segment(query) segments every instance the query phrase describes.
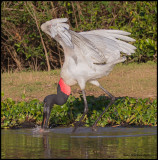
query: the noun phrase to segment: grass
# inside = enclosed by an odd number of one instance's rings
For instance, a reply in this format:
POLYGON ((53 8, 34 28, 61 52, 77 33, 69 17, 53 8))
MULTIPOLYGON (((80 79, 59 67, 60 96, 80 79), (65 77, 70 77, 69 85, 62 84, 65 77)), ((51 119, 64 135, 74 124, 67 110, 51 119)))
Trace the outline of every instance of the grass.
MULTIPOLYGON (((132 63, 127 65, 123 64, 119 64, 115 66, 112 72, 106 77, 99 79, 100 84, 112 94, 117 97, 126 97, 124 96, 139 98, 149 98, 156 99, 157 95, 157 64, 152 62, 147 62, 149 63, 144 63, 140 64, 132 63)), ((35 98, 43 101, 44 97, 50 94, 56 93, 57 84, 60 78, 60 70, 53 70, 49 72, 44 71, 34 72, 29 72, 7 73, 2 73, 1 91, 4 92, 4 99, 9 97, 16 101, 20 101, 23 100, 21 95, 25 95, 25 101, 31 100, 35 98)), ((98 97, 103 94, 104 94, 102 90, 94 85, 87 83, 86 88, 86 95, 89 96, 95 95, 93 96, 98 97)), ((79 97, 81 92, 78 85, 74 85, 71 89, 72 89, 72 96, 79 97)))

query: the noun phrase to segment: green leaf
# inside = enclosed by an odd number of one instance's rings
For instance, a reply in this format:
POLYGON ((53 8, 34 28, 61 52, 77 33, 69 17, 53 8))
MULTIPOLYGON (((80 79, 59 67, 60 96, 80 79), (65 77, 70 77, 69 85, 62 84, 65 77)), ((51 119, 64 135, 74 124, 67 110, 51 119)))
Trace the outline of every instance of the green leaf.
POLYGON ((135 104, 136 103, 136 99, 132 98, 130 98, 130 103, 135 104))

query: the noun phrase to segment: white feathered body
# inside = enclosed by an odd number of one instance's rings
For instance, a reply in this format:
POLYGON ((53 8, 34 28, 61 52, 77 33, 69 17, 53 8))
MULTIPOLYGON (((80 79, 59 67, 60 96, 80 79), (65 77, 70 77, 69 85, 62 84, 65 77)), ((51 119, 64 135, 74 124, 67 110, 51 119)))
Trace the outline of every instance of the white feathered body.
POLYGON ((77 33, 73 31, 69 30, 69 25, 63 22, 67 22, 67 18, 60 18, 58 19, 54 19, 47 22, 41 25, 41 29, 48 34, 53 38, 60 43, 64 50, 65 58, 63 66, 61 70, 61 76, 64 81, 67 85, 71 86, 78 83, 81 89, 84 89, 87 81, 91 82, 93 84, 98 85, 96 79, 100 78, 104 76, 108 75, 113 68, 115 64, 126 61, 126 57, 120 57, 120 52, 126 53, 128 55, 132 54, 136 48, 132 45, 126 42, 135 41, 135 40, 127 36, 131 33, 119 30, 107 30, 103 29, 99 30, 94 30, 85 32, 81 32, 77 33))

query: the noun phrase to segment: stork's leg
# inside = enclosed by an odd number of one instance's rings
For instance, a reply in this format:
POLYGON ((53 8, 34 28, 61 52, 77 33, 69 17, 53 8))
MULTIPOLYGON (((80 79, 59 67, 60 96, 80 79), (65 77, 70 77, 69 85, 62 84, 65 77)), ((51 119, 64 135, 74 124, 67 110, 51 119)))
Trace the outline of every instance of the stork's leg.
POLYGON ((96 126, 98 122, 102 116, 110 106, 114 103, 115 99, 115 97, 105 89, 100 85, 98 86, 109 96, 111 100, 107 107, 105 109, 100 115, 97 120, 96 120, 92 126, 92 130, 95 131, 96 131, 96 126))
POLYGON ((78 122, 76 123, 74 128, 72 132, 75 132, 78 127, 81 123, 81 122, 85 116, 88 111, 88 106, 86 98, 85 90, 82 90, 83 97, 84 101, 84 112, 82 116, 78 122))

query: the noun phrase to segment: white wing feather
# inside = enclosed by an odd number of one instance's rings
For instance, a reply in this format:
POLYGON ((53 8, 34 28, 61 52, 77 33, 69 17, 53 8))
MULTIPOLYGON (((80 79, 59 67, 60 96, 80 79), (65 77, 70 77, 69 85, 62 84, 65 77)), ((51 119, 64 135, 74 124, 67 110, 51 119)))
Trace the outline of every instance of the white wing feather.
POLYGON ((70 30, 71 31, 69 31, 72 37, 72 40, 73 44, 77 46, 80 50, 80 52, 75 52, 75 55, 76 53, 78 57, 81 57, 82 56, 85 60, 88 65, 92 68, 95 69, 94 63, 105 63, 106 61, 106 59, 103 53, 96 47, 97 45, 93 43, 94 42, 88 39, 88 38, 81 35, 75 32, 70 30))
MULTIPOLYGON (((54 24, 67 22, 68 18, 58 18, 56 19, 49 20, 51 21, 51 24, 54 24)), ((48 22, 49 22, 49 21, 48 20, 48 22)))
MULTIPOLYGON (((73 44, 71 40, 71 36, 68 31, 67 29, 62 26, 61 26, 58 24, 56 31, 57 33, 63 41, 68 47, 73 48, 73 44)), ((52 34, 54 33, 52 32, 51 32, 52 34)), ((52 26, 51 28, 53 28, 52 26)))
POLYGON ((65 22, 69 19, 65 18, 60 18, 62 19, 55 19, 51 20, 51 24, 50 29, 51 37, 54 38, 55 38, 55 36, 59 35, 60 37, 66 45, 72 48, 73 48, 73 45, 71 41, 71 36, 68 31, 69 29, 69 25, 65 23, 61 23, 64 22, 65 22))
POLYGON ((82 32, 78 33, 86 37, 92 41, 98 48, 99 50, 100 48, 105 55, 105 57, 108 57, 108 62, 110 62, 120 57, 120 52, 127 53, 125 54, 130 55, 135 52, 136 47, 130 44, 123 41, 122 40, 128 41, 136 41, 132 38, 125 35, 130 35, 130 33, 128 32, 123 31, 119 30, 107 30, 101 29, 103 30, 95 30, 84 32, 82 32), (121 40, 117 40, 120 39, 122 39, 121 40))
MULTIPOLYGON (((60 18, 58 19, 53 19, 49 21, 48 21, 41 25, 41 27, 42 31, 43 31, 51 36, 51 37, 56 39, 57 40, 59 39, 55 37, 59 36, 61 39, 68 47, 73 48, 73 45, 71 41, 71 36, 68 31, 69 29, 69 25, 65 23, 62 22, 67 22, 68 19, 66 18, 60 18)), ((60 39, 59 42, 60 44, 60 39)))

